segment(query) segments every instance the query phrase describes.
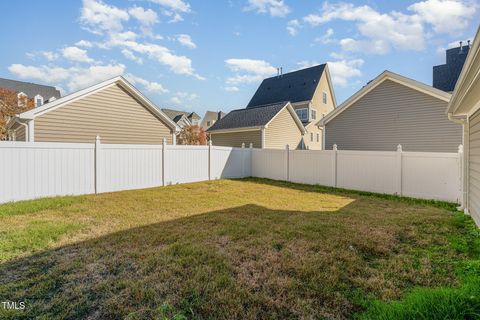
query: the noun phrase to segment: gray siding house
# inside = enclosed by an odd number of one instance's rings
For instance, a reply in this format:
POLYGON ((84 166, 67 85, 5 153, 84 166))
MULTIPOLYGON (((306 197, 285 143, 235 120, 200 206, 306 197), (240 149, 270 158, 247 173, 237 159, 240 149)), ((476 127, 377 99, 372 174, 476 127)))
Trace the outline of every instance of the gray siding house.
POLYGON ((445 111, 451 96, 450 94, 413 80, 388 71, 385 71, 347 100, 333 112, 326 116, 320 123, 324 128, 326 149, 332 149, 335 143, 339 149, 349 150, 394 151, 400 143, 405 151, 432 152, 457 152, 459 146, 462 142, 462 125, 449 121, 445 111))

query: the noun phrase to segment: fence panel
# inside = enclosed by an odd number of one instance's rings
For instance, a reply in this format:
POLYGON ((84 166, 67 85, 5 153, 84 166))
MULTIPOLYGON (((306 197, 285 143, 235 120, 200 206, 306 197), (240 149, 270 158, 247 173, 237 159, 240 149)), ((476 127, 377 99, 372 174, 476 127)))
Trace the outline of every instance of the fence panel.
POLYGON ((80 195, 94 192, 94 145, 90 144, 50 143, 7 142, 0 142, 0 203, 4 202, 31 199, 42 197, 66 195, 80 195))
POLYGON ((167 145, 165 152, 165 184, 168 185, 209 180, 209 167, 208 146, 191 146, 167 145))
POLYGON ((131 145, 109 144, 101 144, 99 162, 98 192, 106 192, 154 187, 162 185, 162 145, 131 145))
POLYGON ((382 193, 394 194, 400 191, 397 189, 398 181, 396 166, 397 166, 397 152, 357 151, 343 151, 337 151, 337 186, 343 188, 382 193))
POLYGON ((460 158, 457 154, 449 153, 431 153, 409 152, 404 152, 402 156, 402 194, 406 196, 450 201, 459 203, 461 198, 461 175, 460 158))
POLYGON ((328 186, 333 186, 334 184, 332 171, 334 151, 323 151, 301 150, 291 150, 289 156, 289 181, 308 184, 318 184, 328 186))
POLYGON ((236 178, 246 177, 250 175, 250 157, 248 156, 251 150, 244 148, 220 147, 216 146, 211 146, 211 179, 236 178))
POLYGON ((252 176, 272 179, 277 180, 287 180, 287 166, 286 157, 287 155, 286 150, 266 149, 252 149, 252 176))

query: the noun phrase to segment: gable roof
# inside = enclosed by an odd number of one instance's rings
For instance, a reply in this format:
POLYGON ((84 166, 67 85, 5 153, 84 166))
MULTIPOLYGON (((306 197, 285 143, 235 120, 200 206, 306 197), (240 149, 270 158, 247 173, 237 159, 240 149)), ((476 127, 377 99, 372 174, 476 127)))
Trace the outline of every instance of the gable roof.
POLYGON ((180 130, 176 123, 174 122, 159 109, 137 89, 122 76, 118 76, 116 77, 86 88, 43 105, 39 107, 31 109, 18 115, 19 120, 20 119, 30 120, 36 117, 54 110, 63 106, 69 103, 85 97, 111 86, 118 85, 128 92, 140 102, 144 106, 159 118, 164 120, 168 126, 176 131, 180 130))
POLYGON ((214 111, 206 111, 206 112, 203 119, 207 121, 223 119, 221 118, 225 117, 226 113, 225 113, 221 111, 216 112, 214 111))
POLYGON ((179 121, 182 117, 183 116, 190 120, 193 119, 199 120, 200 118, 200 116, 194 112, 189 112, 176 110, 172 109, 162 108, 161 110, 171 119, 175 122, 179 121))
POLYGON ((312 100, 314 94, 325 68, 326 64, 322 64, 316 66, 264 79, 248 104, 247 108, 284 101, 290 101, 291 103, 312 100))
POLYGON ((392 81, 436 98, 446 102, 449 102, 451 94, 420 82, 400 75, 387 70, 386 70, 354 94, 334 110, 328 114, 321 120, 316 125, 325 125, 351 106, 361 98, 386 80, 392 81))
POLYGON ((451 99, 446 112, 453 117, 463 114, 469 115, 476 111, 476 107, 462 103, 467 96, 475 89, 473 84, 480 82, 480 27, 479 27, 468 55, 463 68, 461 72, 451 99))
POLYGON ((259 106, 252 108, 234 110, 229 113, 223 118, 214 123, 207 131, 209 132, 221 130, 229 130, 234 131, 234 129, 256 128, 260 129, 268 125, 284 108, 288 108, 293 118, 297 125, 303 133, 305 129, 289 102, 283 102, 259 106))
POLYGON ((24 82, 15 80, 0 78, 0 88, 10 89, 18 93, 22 92, 30 98, 34 98, 37 94, 42 96, 45 101, 53 97, 57 99, 61 97, 60 91, 54 87, 27 82, 24 82))

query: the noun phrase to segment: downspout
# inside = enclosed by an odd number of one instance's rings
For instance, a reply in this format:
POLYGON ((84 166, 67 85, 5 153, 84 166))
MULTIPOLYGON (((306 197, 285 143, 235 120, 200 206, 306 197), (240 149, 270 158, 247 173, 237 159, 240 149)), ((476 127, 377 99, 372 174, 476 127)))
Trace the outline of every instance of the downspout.
POLYGON ((463 154, 462 191, 462 202, 460 207, 458 207, 458 210, 463 211, 467 215, 469 211, 469 155, 470 151, 469 144, 469 120, 467 115, 462 115, 456 116, 451 113, 448 113, 448 118, 449 120, 462 125, 462 130, 463 134, 462 136, 463 150, 463 154))

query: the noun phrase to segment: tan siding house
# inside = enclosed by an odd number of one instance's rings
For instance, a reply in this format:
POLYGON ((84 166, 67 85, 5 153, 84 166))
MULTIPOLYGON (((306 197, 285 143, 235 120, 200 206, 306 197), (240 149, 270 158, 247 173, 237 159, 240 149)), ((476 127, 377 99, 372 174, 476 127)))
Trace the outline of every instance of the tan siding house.
POLYGON ((459 146, 462 142, 462 126, 449 121, 445 113, 445 109, 450 98, 450 94, 401 76, 389 72, 385 72, 361 90, 324 120, 326 149, 331 149, 335 143, 339 149, 350 150, 365 150, 392 151, 396 150, 397 145, 401 144, 404 151, 437 152, 457 152, 459 146))
POLYGON ((275 149, 280 149, 285 148, 287 143, 291 149, 297 149, 300 147, 300 143, 302 139, 302 132, 300 128, 295 123, 292 118, 293 115, 290 113, 289 109, 285 108, 271 121, 265 129, 265 143, 264 148, 275 149))
POLYGON ((236 147, 241 147, 243 142, 247 148, 251 142, 255 148, 266 148, 283 149, 288 144, 293 150, 302 147, 302 137, 305 131, 304 127, 289 102, 283 102, 252 108, 233 110, 223 118, 214 124, 207 132, 211 139, 213 145, 236 147))
POLYGON ((174 143, 174 134, 178 127, 123 78, 119 77, 87 89, 83 92, 64 97, 41 107, 33 109, 20 115, 16 120, 17 126, 12 126, 16 131, 16 141, 59 142, 94 143, 97 135, 101 137, 102 143, 135 144, 161 144, 164 138, 170 144, 174 143), (28 126, 27 131, 33 131, 26 135, 21 133, 26 131, 20 122, 25 122, 28 126))
POLYGON ((219 133, 211 132, 211 140, 213 145, 220 146, 237 147, 241 147, 243 142, 245 145, 245 147, 249 147, 251 142, 254 148, 261 148, 262 138, 261 130, 258 129, 253 131, 233 132, 227 132, 219 133))
POLYGON ((456 123, 464 126, 463 140, 464 140, 463 190, 462 207, 466 214, 470 214, 478 226, 480 226, 480 29, 479 27, 457 83, 447 110, 449 119, 456 123))

